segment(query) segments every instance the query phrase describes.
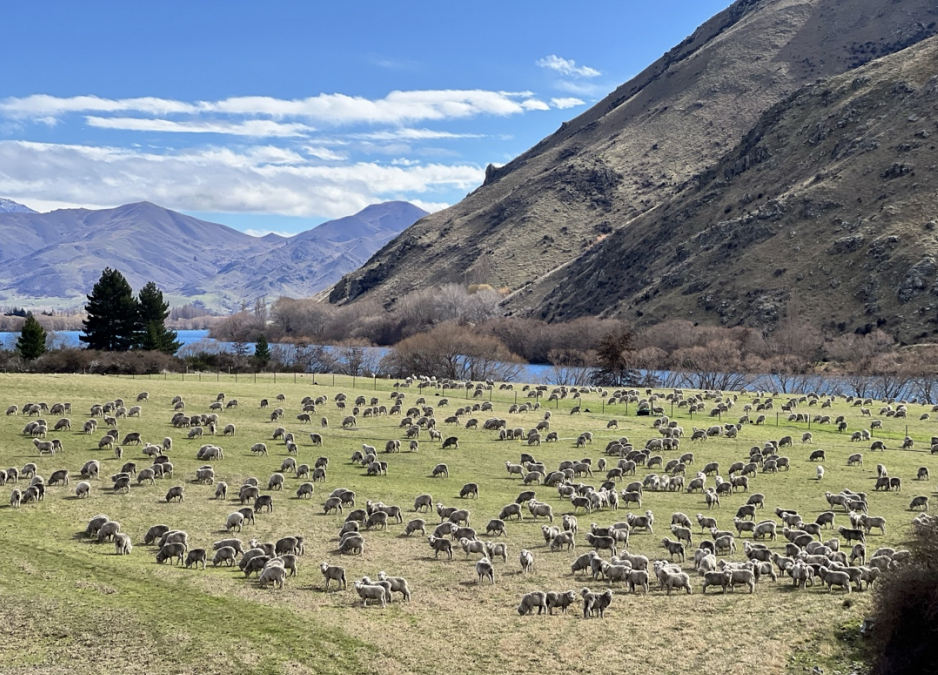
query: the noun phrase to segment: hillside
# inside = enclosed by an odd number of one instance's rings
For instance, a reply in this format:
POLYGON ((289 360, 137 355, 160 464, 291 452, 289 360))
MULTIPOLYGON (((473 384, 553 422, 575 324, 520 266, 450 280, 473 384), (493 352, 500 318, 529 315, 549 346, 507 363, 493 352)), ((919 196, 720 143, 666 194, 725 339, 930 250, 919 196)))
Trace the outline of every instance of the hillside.
POLYGON ((81 305, 105 266, 119 269, 135 289, 152 279, 174 302, 198 300, 211 307, 230 309, 261 295, 305 297, 331 285, 344 273, 356 268, 384 243, 426 212, 401 201, 370 206, 359 214, 327 223, 289 239, 272 234, 258 239, 223 225, 194 218, 145 202, 105 210, 65 209, 43 214, 32 212, 0 213, 0 302, 60 306, 81 305))
MULTIPOLYGON (((485 184, 455 206, 422 219, 381 250, 358 271, 342 279, 331 291, 330 302, 340 303, 371 295, 387 302, 411 290, 443 282, 484 281, 516 292, 593 249, 602 250, 610 235, 628 226, 635 218, 668 202, 690 179, 708 169, 739 142, 767 110, 807 84, 845 72, 883 54, 893 53, 938 31, 938 7, 925 0, 842 2, 838 0, 740 0, 702 25, 692 35, 602 101, 502 168, 489 168, 485 184)), ((511 305, 518 311, 537 313, 543 308, 528 300, 511 305)), ((605 270, 610 276, 625 271, 619 266, 605 270)))
POLYGON ((651 213, 642 216, 570 265, 511 298, 509 305, 518 312, 528 308, 551 320, 590 314, 623 317, 640 323, 675 316, 724 325, 771 325, 791 302, 801 317, 818 326, 841 332, 883 327, 906 342, 938 336, 938 316, 934 310, 938 288, 938 154, 935 139, 938 129, 938 36, 856 70, 803 89, 767 112, 737 148, 695 179, 686 190, 651 213))

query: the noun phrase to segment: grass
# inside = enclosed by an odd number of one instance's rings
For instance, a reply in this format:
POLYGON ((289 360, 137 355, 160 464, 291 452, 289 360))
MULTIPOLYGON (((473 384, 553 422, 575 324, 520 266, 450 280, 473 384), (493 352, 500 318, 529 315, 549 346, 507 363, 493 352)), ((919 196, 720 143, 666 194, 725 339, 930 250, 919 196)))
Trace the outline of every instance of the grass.
MULTIPOLYGON (((503 463, 531 449, 519 442, 498 442, 493 433, 440 425, 444 435, 459 435, 459 450, 442 450, 422 433, 419 452, 388 455, 389 476, 371 477, 347 460, 364 442, 382 448, 387 439, 404 437, 397 417, 362 418, 357 429, 340 429, 343 414, 332 400, 337 391, 390 401, 391 382, 327 376, 314 385, 310 376, 242 376, 151 378, 2 375, 2 406, 35 401, 71 401, 73 427, 79 430, 91 405, 122 397, 130 405, 140 390, 151 392, 140 419, 119 420, 120 432, 140 431, 147 442, 173 436, 175 476, 114 496, 107 487, 122 462, 96 444, 105 431, 52 433, 64 443, 65 455, 38 458, 19 415, 0 418, 0 467, 36 462, 42 475, 67 467, 73 475, 71 487, 50 487, 43 503, 0 509, 0 634, 0 672, 89 673, 121 665, 145 671, 271 673, 438 673, 440 656, 466 673, 551 670, 562 673, 628 667, 681 673, 713 664, 716 652, 729 655, 719 668, 726 672, 799 672, 818 664, 827 673, 850 672, 863 647, 856 641, 857 627, 869 610, 869 593, 840 594, 763 581, 755 594, 701 594, 697 576, 693 595, 630 595, 619 588, 605 622, 582 620, 577 607, 565 616, 519 617, 514 608, 525 591, 606 587, 568 572, 574 552, 549 552, 531 516, 508 525, 509 563, 496 562, 496 586, 478 586, 473 569, 475 560, 456 549, 453 562, 433 559, 425 538, 401 536, 401 524, 367 534, 364 556, 339 556, 335 549, 343 515, 323 515, 321 504, 340 485, 356 491, 360 506, 368 499, 401 506, 409 520, 414 496, 429 491, 436 501, 469 507, 478 530, 523 489, 518 478, 509 478, 503 463), (229 497, 248 475, 265 482, 287 456, 283 444, 270 438, 276 425, 298 433, 300 462, 312 463, 321 454, 330 458, 327 482, 318 484, 312 501, 294 498, 298 480, 288 473, 286 490, 274 493, 274 513, 260 514, 239 536, 266 541, 302 533, 308 542, 299 573, 282 591, 264 590, 233 568, 192 570, 154 563, 155 548, 141 545, 146 528, 160 522, 189 532, 191 545, 211 549, 211 543, 226 536, 221 524, 240 503, 213 500, 214 487, 192 484, 199 443, 170 425, 172 395, 183 395, 189 415, 205 411, 221 390, 241 404, 221 414, 222 423, 236 423, 237 436, 213 439, 225 448, 225 459, 214 463, 217 477, 229 484, 229 497), (345 566, 349 582, 382 570, 409 578, 414 601, 362 609, 353 590, 323 593, 319 561, 345 566), (112 545, 91 543, 80 536, 88 520, 101 512, 120 522, 136 543, 132 556, 115 556, 112 545), (104 469, 88 500, 72 495, 79 468, 89 458, 100 458, 104 469), (305 395, 330 397, 314 416, 329 418, 328 429, 295 421, 305 395), (257 402, 284 392, 285 419, 275 424, 257 402), (536 554, 536 574, 522 577, 516 555, 524 547, 536 554), (185 484, 185 501, 169 504, 162 500, 168 487, 185 484), (471 481, 480 484, 479 500, 459 500, 460 486, 471 481), (449 464, 450 479, 430 479, 430 469, 440 461, 449 464), (260 440, 269 444, 270 457, 252 457, 249 447, 260 440), (323 448, 310 446, 310 431, 324 434, 323 448)), ((881 456, 827 425, 811 425, 815 443, 797 443, 807 426, 770 418, 768 426, 745 425, 739 440, 682 441, 681 451, 696 452, 695 469, 713 460, 725 467, 768 439, 795 436, 791 471, 754 477, 750 490, 766 493, 769 511, 777 505, 798 509, 807 521, 828 508, 822 492, 848 488, 870 492, 870 513, 888 518, 887 536, 871 535, 868 546, 902 546, 912 514, 906 509, 913 494, 931 494, 928 484, 914 480, 919 465, 938 469, 927 450, 935 422, 917 419, 927 408, 910 404, 908 421, 883 417, 887 452, 881 456), (902 492, 874 493, 871 486, 877 461, 904 480, 902 492), (807 455, 815 448, 827 449, 826 475, 819 484, 807 455), (907 427, 917 450, 895 451, 907 427), (846 457, 855 451, 865 454, 864 467, 846 467, 846 457)), ((600 458, 607 441, 625 434, 638 446, 656 435, 648 417, 634 417, 634 406, 606 406, 598 393, 586 394, 580 404, 594 412, 569 415, 574 399, 541 404, 552 412, 551 428, 562 440, 532 450, 550 469, 565 459, 600 458), (589 429, 596 437, 591 447, 574 448, 575 436, 589 429), (609 419, 618 419, 619 431, 605 429, 609 419)), ((660 559, 671 512, 695 513, 707 510, 700 494, 648 492, 642 506, 656 513, 656 534, 634 533, 630 550, 660 559)), ((510 427, 532 428, 544 411, 508 415, 509 404, 530 400, 518 389, 484 393, 510 427)), ((592 521, 604 526, 624 518, 624 511, 581 514, 577 554, 587 551, 583 534, 592 521)), ((732 529, 732 515, 747 496, 738 493, 713 510, 723 528, 732 529)), ((840 398, 826 414, 845 414, 851 431, 870 422, 840 398)), ((540 486, 537 497, 553 506, 556 520, 571 509, 554 491, 540 486)), ((713 421, 676 407, 673 415, 687 431, 713 421)), ((467 402, 464 390, 447 390, 450 406, 436 408, 439 421, 467 402)), ((443 392, 405 388, 407 407, 423 394, 432 405, 443 392)), ((736 421, 751 396, 743 394, 725 421, 736 421)), ((147 462, 136 446, 125 446, 124 461, 147 462)))

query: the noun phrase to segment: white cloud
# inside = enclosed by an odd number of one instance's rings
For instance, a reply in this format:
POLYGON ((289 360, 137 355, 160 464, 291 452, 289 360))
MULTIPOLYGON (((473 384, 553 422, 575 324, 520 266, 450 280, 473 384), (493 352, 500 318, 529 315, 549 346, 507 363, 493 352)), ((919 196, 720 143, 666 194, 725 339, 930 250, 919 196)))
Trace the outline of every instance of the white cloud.
POLYGON ((552 98, 550 102, 552 106, 558 109, 566 109, 586 104, 582 99, 572 98, 552 98))
POLYGON ((554 86, 558 89, 578 96, 591 97, 603 96, 614 89, 616 85, 610 85, 573 81, 563 80, 556 82, 554 86))
POLYGON ((452 204, 444 203, 440 203, 428 202, 417 199, 410 199, 409 202, 430 213, 434 213, 450 207, 452 204))
POLYGON ((86 122, 92 127, 118 130, 168 132, 175 133, 209 133, 256 137, 295 137, 307 135, 316 130, 312 127, 297 123, 283 123, 270 120, 250 120, 235 122, 221 120, 209 121, 201 121, 197 120, 181 122, 164 119, 145 119, 139 118, 86 116, 86 122))
POLYGON ((570 77, 584 77, 588 78, 600 76, 601 72, 595 69, 587 66, 577 66, 575 61, 563 58, 556 55, 550 55, 537 61, 535 65, 555 71, 562 75, 570 77))
POLYGON ((415 166, 387 166, 365 161, 341 166, 312 165, 292 150, 262 146, 236 151, 226 147, 175 151, 160 154, 134 149, 36 143, 21 141, 0 141, 0 192, 39 208, 51 204, 104 208, 146 199, 173 209, 201 212, 262 213, 309 217, 341 217, 355 212, 372 203, 394 198, 431 197, 424 202, 431 205, 434 192, 454 189, 468 190, 480 184, 485 173, 479 166, 465 165, 422 164, 415 166))
POLYGON ((347 159, 347 155, 331 150, 331 149, 319 146, 305 146, 303 149, 311 156, 324 161, 341 161, 347 159))
POLYGON ((35 95, 23 98, 7 98, 0 102, 0 113, 12 118, 43 118, 56 117, 71 113, 140 113, 163 116, 170 115, 195 115, 211 113, 247 116, 261 116, 279 119, 287 117, 318 121, 328 125, 369 124, 398 124, 426 120, 463 119, 480 115, 506 116, 520 114, 532 107, 520 101, 531 97, 530 92, 498 92, 482 90, 420 90, 416 91, 393 91, 383 98, 376 99, 340 94, 320 94, 309 98, 288 100, 262 96, 234 97, 212 102, 187 102, 155 98, 108 99, 92 96, 63 98, 46 95, 35 95))
POLYGON ((483 138, 485 135, 477 134, 459 134, 450 132, 425 129, 400 128, 388 131, 374 132, 358 134, 354 134, 353 137, 368 140, 426 140, 449 139, 478 138, 483 138))
POLYGON ((522 102, 522 106, 527 110, 549 110, 549 105, 548 105, 542 101, 535 99, 527 99, 522 102))

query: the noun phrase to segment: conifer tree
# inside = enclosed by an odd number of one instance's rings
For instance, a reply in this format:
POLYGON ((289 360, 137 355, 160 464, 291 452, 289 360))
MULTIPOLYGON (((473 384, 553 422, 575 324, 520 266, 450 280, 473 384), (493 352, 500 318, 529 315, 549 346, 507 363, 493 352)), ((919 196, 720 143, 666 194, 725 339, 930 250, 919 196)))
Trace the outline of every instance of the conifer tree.
POLYGON ((89 348, 104 351, 126 351, 137 345, 140 337, 138 304, 134 298, 130 284, 119 271, 106 268, 88 296, 88 301, 85 306, 87 317, 83 322, 83 334, 79 337, 80 341, 86 343, 89 348))
POLYGON ((265 335, 263 333, 258 336, 255 345, 254 359, 263 367, 267 365, 270 361, 272 357, 268 342, 265 335))
POLYGON ((162 292, 151 280, 139 292, 137 299, 140 331, 139 348, 150 351, 159 351, 169 354, 174 354, 182 346, 177 340, 178 332, 165 328, 165 322, 169 315, 169 305, 164 300, 162 292))
POLYGON ((23 325, 20 336, 17 341, 16 348, 19 353, 24 359, 33 360, 42 355, 46 350, 46 333, 44 329, 30 312, 23 325))

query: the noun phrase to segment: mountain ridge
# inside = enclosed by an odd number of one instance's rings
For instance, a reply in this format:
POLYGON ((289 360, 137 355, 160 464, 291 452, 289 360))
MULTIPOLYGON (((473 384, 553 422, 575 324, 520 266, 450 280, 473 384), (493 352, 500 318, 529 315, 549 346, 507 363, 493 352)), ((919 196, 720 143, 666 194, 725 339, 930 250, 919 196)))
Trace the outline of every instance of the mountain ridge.
POLYGON ((135 289, 152 280, 174 301, 197 301, 221 309, 237 309, 244 300, 263 295, 307 297, 330 285, 373 253, 383 243, 426 212, 406 202, 389 202, 365 208, 362 220, 355 215, 322 224, 292 238, 276 236, 254 237, 222 224, 202 220, 144 201, 103 210, 61 209, 44 214, 32 212, 0 213, 0 301, 27 304, 30 299, 51 299, 58 305, 81 304, 105 266, 120 269, 135 289))

